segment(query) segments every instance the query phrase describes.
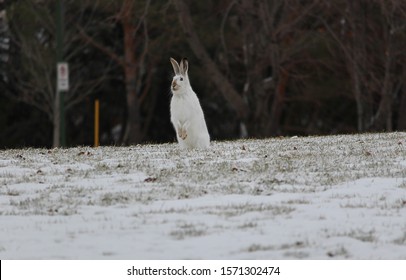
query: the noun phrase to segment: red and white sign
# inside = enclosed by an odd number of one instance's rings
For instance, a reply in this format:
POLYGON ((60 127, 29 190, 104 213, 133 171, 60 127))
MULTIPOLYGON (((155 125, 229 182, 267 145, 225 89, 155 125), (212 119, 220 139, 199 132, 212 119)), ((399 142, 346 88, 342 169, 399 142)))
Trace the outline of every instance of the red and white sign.
POLYGON ((60 91, 68 91, 69 89, 69 68, 68 63, 64 62, 60 62, 62 63, 57 63, 57 90, 60 91))

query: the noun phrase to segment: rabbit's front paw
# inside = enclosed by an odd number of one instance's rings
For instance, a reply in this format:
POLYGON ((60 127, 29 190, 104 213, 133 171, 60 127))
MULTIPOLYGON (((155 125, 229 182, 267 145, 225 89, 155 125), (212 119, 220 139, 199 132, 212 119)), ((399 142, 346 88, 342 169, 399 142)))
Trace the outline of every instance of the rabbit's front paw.
POLYGON ((187 138, 187 134, 185 129, 181 128, 179 129, 178 130, 178 134, 179 138, 182 138, 180 139, 185 140, 187 138))

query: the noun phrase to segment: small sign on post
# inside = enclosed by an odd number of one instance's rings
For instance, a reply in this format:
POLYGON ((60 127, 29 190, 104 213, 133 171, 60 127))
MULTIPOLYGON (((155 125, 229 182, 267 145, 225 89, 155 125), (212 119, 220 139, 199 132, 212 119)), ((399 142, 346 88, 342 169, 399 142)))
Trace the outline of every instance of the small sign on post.
POLYGON ((60 62, 58 63, 57 64, 57 90, 60 91, 68 91, 69 89, 69 68, 68 63, 64 62, 60 62))

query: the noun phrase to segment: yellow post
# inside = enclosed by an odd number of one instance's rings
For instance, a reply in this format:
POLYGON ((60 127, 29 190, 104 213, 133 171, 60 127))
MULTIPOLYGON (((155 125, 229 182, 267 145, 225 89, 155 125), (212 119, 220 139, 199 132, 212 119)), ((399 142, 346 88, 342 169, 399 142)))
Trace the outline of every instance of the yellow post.
POLYGON ((97 98, 95 101, 95 108, 94 125, 94 147, 98 147, 100 143, 99 140, 99 110, 100 108, 99 101, 97 98))

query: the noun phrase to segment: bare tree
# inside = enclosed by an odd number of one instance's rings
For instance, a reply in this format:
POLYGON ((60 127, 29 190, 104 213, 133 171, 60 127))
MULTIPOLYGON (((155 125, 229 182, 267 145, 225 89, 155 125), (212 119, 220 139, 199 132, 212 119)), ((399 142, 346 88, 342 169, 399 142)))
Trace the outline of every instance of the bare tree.
POLYGON ((315 7, 316 0, 306 2, 293 0, 285 1, 280 0, 274 1, 259 0, 253 1, 246 0, 238 1, 229 0, 221 2, 225 7, 220 27, 219 39, 223 48, 219 55, 219 63, 215 63, 215 58, 209 56, 206 48, 199 38, 198 32, 194 26, 188 5, 182 0, 173 0, 179 17, 179 21, 185 33, 187 41, 198 59, 200 59, 209 77, 219 90, 222 95, 234 109, 241 121, 247 123, 249 134, 261 137, 279 134, 281 118, 288 84, 290 79, 299 77, 295 73, 296 65, 306 62, 306 57, 301 57, 301 53, 311 41, 311 35, 303 25, 309 14, 315 7), (225 27, 234 35, 229 39, 224 36, 225 27), (231 65, 239 65, 237 72, 233 72, 231 65), (244 83, 240 82, 241 77, 245 77, 244 83))
POLYGON ((329 32, 338 44, 344 55, 348 73, 351 78, 352 90, 357 109, 357 120, 358 132, 373 129, 391 131, 393 127, 393 112, 394 100, 404 81, 400 69, 404 68, 404 48, 405 42, 404 37, 405 27, 405 2, 397 0, 384 1, 379 0, 369 1, 346 1, 324 1, 324 18, 320 17, 329 32))
POLYGON ((175 6, 178 14, 180 23, 187 38, 188 43, 198 59, 200 59, 205 69, 215 85, 218 87, 221 93, 234 109, 240 119, 245 119, 248 114, 248 107, 238 92, 230 82, 220 70, 214 60, 209 55, 195 30, 189 8, 183 0, 172 0, 175 6))
MULTIPOLYGON (((56 28, 55 17, 53 13, 53 1, 42 2, 21 0, 14 3, 8 14, 9 20, 11 44, 6 79, 3 79, 3 85, 8 88, 5 93, 10 97, 35 107, 47 115, 54 128, 53 146, 59 146, 59 131, 58 112, 56 89, 56 73, 55 36, 56 28)), ((93 78, 86 79, 86 74, 82 64, 70 62, 70 90, 66 92, 64 102, 67 111, 93 93, 105 80, 104 72, 93 78)), ((85 51, 86 46, 79 43, 79 36, 68 29, 72 25, 67 25, 67 30, 64 42, 64 56, 67 61, 71 61, 79 54, 85 51)), ((71 5, 76 5, 81 1, 77 1, 71 5)), ((79 14, 75 14, 76 19, 79 14)))
MULTIPOLYGON (((381 8, 381 28, 375 28, 382 31, 376 34, 382 34, 382 52, 378 57, 378 61, 383 67, 382 79, 377 79, 378 88, 377 91, 380 96, 380 100, 378 108, 371 121, 371 126, 378 130, 383 129, 390 132, 393 128, 393 107, 395 98, 404 82, 404 78, 402 74, 405 70, 405 50, 406 40, 403 38, 406 31, 406 5, 405 1, 393 0, 388 1, 380 0, 375 4, 381 8)), ((400 110, 400 114, 404 113, 400 110)))
POLYGON ((127 116, 123 138, 123 143, 128 144, 134 144, 139 143, 143 140, 149 125, 153 111, 149 109, 146 120, 142 120, 141 113, 141 107, 151 86, 151 81, 153 73, 148 67, 147 60, 147 56, 149 49, 149 34, 147 17, 151 1, 147 0, 142 3, 143 7, 130 0, 123 0, 121 1, 106 1, 98 3, 93 3, 90 0, 90 5, 100 5, 108 12, 110 20, 119 24, 123 32, 123 55, 119 54, 109 48, 105 45, 99 42, 89 34, 86 33, 81 26, 77 25, 80 34, 85 42, 95 47, 111 58, 123 70, 125 83, 126 92, 127 116))

